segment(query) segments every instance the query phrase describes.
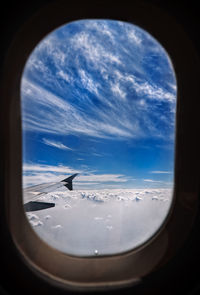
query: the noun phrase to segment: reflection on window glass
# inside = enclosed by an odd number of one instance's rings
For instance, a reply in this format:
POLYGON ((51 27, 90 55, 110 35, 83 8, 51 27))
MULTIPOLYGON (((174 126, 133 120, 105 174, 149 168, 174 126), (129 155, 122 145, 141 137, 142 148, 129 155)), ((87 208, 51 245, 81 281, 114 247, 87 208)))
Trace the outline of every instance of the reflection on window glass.
POLYGON ((21 97, 23 144, 23 164, 24 206, 27 217, 37 234, 51 246, 70 255, 85 256, 117 254, 137 247, 153 236, 163 223, 169 211, 172 199, 174 162, 174 141, 176 98, 176 84, 175 75, 168 55, 161 45, 147 32, 133 24, 110 20, 82 20, 69 23, 53 31, 36 46, 26 63, 21 82, 21 97))

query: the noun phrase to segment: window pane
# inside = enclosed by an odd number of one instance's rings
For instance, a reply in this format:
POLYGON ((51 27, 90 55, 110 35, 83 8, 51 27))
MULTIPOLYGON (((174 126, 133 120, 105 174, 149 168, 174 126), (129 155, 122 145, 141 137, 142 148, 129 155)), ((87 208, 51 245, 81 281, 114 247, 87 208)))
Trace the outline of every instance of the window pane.
POLYGON ((81 20, 69 23, 53 31, 36 46, 26 63, 21 82, 21 101, 23 141, 23 179, 24 191, 23 196, 27 217, 37 234, 49 244, 59 250, 69 254, 87 256, 115 254, 130 250, 142 244, 154 235, 163 223, 171 206, 173 189, 176 86, 175 74, 169 57, 161 45, 147 32, 137 26, 125 22, 110 20, 81 20), (74 179, 63 180, 75 174, 74 179))

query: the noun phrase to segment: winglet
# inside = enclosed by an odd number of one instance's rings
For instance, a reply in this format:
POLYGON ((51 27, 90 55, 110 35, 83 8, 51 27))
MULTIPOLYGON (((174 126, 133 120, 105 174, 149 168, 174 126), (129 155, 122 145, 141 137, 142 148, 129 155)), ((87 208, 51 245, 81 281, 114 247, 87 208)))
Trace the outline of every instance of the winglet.
POLYGON ((69 190, 73 190, 72 180, 79 174, 77 173, 75 174, 74 174, 71 176, 61 181, 62 182, 66 183, 63 185, 66 186, 69 190))

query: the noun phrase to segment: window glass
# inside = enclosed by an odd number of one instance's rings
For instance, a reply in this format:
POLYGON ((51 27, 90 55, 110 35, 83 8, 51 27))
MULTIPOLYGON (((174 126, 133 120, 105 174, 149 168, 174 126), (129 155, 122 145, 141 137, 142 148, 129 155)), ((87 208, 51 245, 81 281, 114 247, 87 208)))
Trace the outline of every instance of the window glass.
POLYGON ((174 151, 176 96, 176 83, 175 74, 169 57, 161 44, 146 31, 130 23, 111 20, 81 20, 69 23, 53 31, 36 46, 26 62, 21 83, 21 99, 23 146, 23 200, 27 217, 37 234, 51 246, 70 255, 85 256, 118 254, 132 249, 141 245, 154 235, 163 223, 170 209, 173 193, 174 151), (73 180, 69 178, 73 174, 73 180))

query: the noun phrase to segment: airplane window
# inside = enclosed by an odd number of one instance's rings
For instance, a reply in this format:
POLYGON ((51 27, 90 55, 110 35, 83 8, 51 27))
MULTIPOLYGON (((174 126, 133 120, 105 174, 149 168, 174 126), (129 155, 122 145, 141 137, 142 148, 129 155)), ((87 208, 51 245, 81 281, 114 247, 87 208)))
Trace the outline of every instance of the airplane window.
POLYGON ((120 21, 95 19, 74 21, 56 29, 44 38, 35 48, 26 62, 21 82, 21 101, 23 144, 23 200, 27 218, 37 234, 51 246, 67 254, 79 256, 98 256, 119 254, 140 246, 154 236, 164 223, 169 213, 173 199, 174 153, 176 98, 176 78, 170 58, 165 50, 157 40, 146 31, 130 23, 120 21))

